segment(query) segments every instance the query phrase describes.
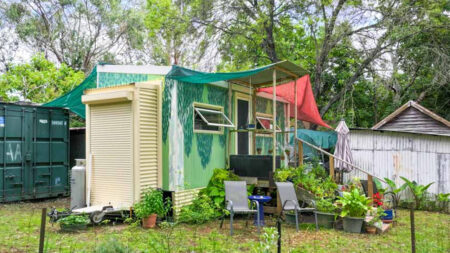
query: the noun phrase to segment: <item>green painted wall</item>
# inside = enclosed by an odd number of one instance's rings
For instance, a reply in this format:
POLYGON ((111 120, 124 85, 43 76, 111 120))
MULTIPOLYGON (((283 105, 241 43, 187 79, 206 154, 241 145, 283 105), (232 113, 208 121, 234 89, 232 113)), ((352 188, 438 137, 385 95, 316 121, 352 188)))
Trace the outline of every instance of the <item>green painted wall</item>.
POLYGON ((166 79, 163 94, 162 117, 163 129, 163 189, 172 191, 176 190, 191 189, 206 186, 215 168, 224 168, 225 164, 226 148, 225 150, 227 131, 225 130, 221 134, 200 133, 194 133, 193 126, 193 102, 222 106, 226 115, 228 111, 227 100, 228 100, 227 89, 207 84, 196 84, 179 82, 170 79, 166 79))
POLYGON ((109 87, 127 84, 134 82, 141 82, 153 80, 161 80, 165 77, 160 75, 138 74, 115 73, 111 73, 99 72, 98 75, 98 87, 100 88, 105 87, 109 87))

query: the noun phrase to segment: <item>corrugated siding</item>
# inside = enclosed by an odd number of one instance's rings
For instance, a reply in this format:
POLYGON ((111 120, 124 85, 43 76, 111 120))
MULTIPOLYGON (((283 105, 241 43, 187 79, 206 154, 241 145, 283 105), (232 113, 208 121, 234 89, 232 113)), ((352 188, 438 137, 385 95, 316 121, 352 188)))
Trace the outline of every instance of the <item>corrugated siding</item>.
POLYGON ((139 157, 140 175, 139 180, 141 192, 149 188, 158 188, 158 145, 162 145, 157 141, 159 140, 158 131, 158 111, 160 110, 158 102, 158 88, 140 88, 139 95, 139 109, 140 113, 139 122, 139 157))
POLYGON ((193 200, 197 197, 198 193, 202 188, 198 188, 194 189, 188 190, 173 192, 172 195, 172 203, 175 216, 177 216, 181 208, 184 206, 191 204, 193 200))
POLYGON ((128 206, 132 204, 133 200, 133 176, 132 169, 133 165, 132 140, 132 110, 131 103, 115 103, 117 104, 97 105, 90 107, 90 143, 93 159, 91 189, 91 201, 92 205, 102 205, 110 203, 115 206, 128 206))
MULTIPOLYGON (((397 184, 402 184, 401 176, 414 180, 420 184, 426 184, 435 182, 428 190, 433 193, 450 192, 450 138, 429 135, 361 130, 351 130, 350 137, 353 158, 355 164, 381 178, 387 177, 394 180, 397 184)), ((345 179, 347 180, 354 176, 366 179, 366 174, 355 171, 350 172, 352 173, 346 174, 345 179)))
POLYGON ((379 130, 385 130, 396 131, 409 132, 429 134, 433 134, 446 135, 450 136, 450 128, 442 123, 423 113, 413 107, 411 107, 400 113, 397 117, 396 117, 379 128, 379 130))

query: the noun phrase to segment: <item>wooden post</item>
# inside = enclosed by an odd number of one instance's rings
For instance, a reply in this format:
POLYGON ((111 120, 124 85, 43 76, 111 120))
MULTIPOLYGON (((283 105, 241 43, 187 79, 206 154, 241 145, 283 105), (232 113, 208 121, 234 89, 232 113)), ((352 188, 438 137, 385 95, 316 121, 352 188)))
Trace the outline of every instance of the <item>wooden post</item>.
MULTIPOLYGON (((251 106, 252 112, 252 123, 255 124, 255 130, 256 130, 256 124, 257 126, 256 119, 256 105, 257 91, 253 84, 250 76, 250 84, 252 88, 252 102, 251 106)), ((252 131, 252 150, 254 155, 257 154, 256 149, 256 131, 252 131)))
POLYGON ((276 167, 276 154, 277 156, 276 147, 276 118, 277 114, 276 105, 276 69, 273 69, 273 113, 272 117, 273 139, 273 154, 272 152, 273 160, 273 171, 275 171, 276 167))
POLYGON ((373 202, 373 193, 374 195, 373 188, 373 179, 372 175, 369 174, 367 175, 368 179, 368 196, 373 202))
MULTIPOLYGON (((228 144, 226 148, 226 164, 228 168, 230 165, 229 156, 230 158, 231 150, 231 144, 232 132, 228 129, 230 128, 226 128, 226 131, 228 131, 228 136, 227 134, 228 140, 228 144)), ((228 82, 228 118, 232 121, 233 121, 232 116, 232 105, 231 107, 232 99, 232 83, 228 82)))
POLYGON ((333 156, 329 156, 329 169, 331 178, 334 182, 335 178, 334 176, 335 172, 335 167, 334 158, 333 156))
POLYGON ((304 165, 303 164, 303 145, 302 141, 298 140, 298 166, 304 165))
POLYGON ((38 253, 43 253, 44 251, 45 234, 46 220, 46 208, 44 208, 42 209, 41 222, 40 232, 39 249, 38 253))

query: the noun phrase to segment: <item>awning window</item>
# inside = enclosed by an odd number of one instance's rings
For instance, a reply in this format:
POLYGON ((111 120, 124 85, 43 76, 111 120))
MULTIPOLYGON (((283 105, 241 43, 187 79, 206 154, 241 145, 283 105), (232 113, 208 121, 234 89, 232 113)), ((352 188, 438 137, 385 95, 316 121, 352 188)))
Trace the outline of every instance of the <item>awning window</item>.
POLYGON ((197 107, 194 107, 195 113, 195 122, 196 129, 202 130, 203 129, 207 129, 213 127, 229 127, 234 128, 235 126, 221 110, 209 109, 197 107), (205 126, 201 126, 205 124, 207 125, 205 126))

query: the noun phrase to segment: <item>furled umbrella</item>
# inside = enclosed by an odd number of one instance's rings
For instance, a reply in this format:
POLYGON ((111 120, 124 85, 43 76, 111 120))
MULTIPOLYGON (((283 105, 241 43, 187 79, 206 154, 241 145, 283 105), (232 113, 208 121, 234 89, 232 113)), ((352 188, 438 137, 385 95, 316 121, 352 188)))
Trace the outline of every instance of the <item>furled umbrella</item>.
MULTIPOLYGON (((338 136, 337 143, 336 143, 334 155, 338 158, 339 158, 351 164, 353 164, 353 160, 351 151, 349 135, 349 129, 346 124, 344 120, 341 120, 335 130, 337 132, 338 136)), ((350 172, 353 168, 352 166, 338 159, 335 159, 335 166, 336 170, 346 172, 350 172)))

